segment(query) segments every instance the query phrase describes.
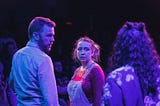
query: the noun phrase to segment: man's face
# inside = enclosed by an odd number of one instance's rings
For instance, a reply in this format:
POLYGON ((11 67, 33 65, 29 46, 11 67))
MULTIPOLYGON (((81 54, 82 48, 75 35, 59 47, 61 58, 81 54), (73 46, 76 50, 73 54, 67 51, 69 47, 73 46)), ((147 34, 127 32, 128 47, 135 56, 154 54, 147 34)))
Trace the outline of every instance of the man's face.
POLYGON ((54 41, 55 41, 54 36, 55 34, 54 27, 50 27, 46 25, 44 25, 42 29, 39 33, 39 42, 38 43, 41 50, 47 53, 51 51, 51 48, 54 41))

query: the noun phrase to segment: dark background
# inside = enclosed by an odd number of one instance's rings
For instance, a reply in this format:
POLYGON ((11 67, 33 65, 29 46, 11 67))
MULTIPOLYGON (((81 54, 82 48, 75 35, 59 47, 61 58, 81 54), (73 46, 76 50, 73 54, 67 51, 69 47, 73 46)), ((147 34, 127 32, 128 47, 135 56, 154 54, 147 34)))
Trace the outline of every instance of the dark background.
POLYGON ((56 41, 54 45, 52 50, 51 55, 56 55, 61 52, 63 58, 71 58, 72 49, 75 41, 77 39, 81 36, 87 35, 91 38, 101 46, 101 61, 100 63, 104 69, 106 65, 106 61, 111 50, 113 41, 114 41, 118 29, 122 26, 124 22, 129 21, 134 21, 138 22, 142 21, 145 22, 148 31, 152 37, 155 42, 158 52, 160 52, 160 48, 158 48, 160 44, 159 42, 160 38, 160 1, 158 0, 0 0, 0 37, 13 37, 16 41, 18 48, 24 47, 28 40, 27 33, 27 28, 30 21, 36 16, 42 16, 47 17, 55 21, 57 25, 56 30, 56 36, 55 34, 56 41))

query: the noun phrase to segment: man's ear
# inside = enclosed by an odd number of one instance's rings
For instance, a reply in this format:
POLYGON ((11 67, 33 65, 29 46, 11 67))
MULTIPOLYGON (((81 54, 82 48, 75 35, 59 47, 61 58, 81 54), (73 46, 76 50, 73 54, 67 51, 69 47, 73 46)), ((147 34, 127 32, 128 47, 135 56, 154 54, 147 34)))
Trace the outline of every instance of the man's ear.
POLYGON ((35 40, 39 40, 39 34, 37 32, 33 32, 33 37, 35 40))
POLYGON ((91 56, 95 55, 94 54, 94 51, 92 50, 91 56))

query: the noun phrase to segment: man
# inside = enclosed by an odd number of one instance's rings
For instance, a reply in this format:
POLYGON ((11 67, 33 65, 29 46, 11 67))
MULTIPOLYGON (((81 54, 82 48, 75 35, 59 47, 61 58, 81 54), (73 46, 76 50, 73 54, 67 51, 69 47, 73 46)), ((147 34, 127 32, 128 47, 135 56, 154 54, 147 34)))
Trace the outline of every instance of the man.
POLYGON ((23 48, 19 50, 14 54, 12 62, 12 67, 10 75, 9 83, 11 87, 14 87, 14 89, 17 95, 18 105, 33 106, 41 106, 39 105, 46 106, 57 106, 59 105, 58 100, 57 89, 54 72, 53 65, 51 59, 47 54, 51 49, 53 42, 55 41, 54 38, 55 33, 54 28, 56 24, 48 18, 40 17, 35 17, 30 23, 28 28, 28 32, 29 40, 26 46, 23 48))

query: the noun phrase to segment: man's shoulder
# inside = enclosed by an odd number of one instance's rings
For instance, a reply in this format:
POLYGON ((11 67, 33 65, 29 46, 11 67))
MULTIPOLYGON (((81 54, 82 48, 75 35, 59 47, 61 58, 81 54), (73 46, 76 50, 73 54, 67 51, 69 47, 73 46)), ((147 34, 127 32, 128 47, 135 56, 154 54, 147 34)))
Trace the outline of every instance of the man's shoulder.
POLYGON ((45 59, 50 60, 51 59, 50 56, 49 56, 40 50, 36 48, 26 46, 22 48, 17 51, 14 55, 14 57, 18 57, 16 56, 21 57, 23 57, 21 56, 28 58, 32 58, 33 60, 41 62, 42 61, 47 60, 45 59))
POLYGON ((43 57, 50 57, 45 53, 40 50, 40 49, 33 47, 26 46, 24 47, 23 47, 16 52, 17 54, 20 53, 25 54, 38 56, 43 57))

